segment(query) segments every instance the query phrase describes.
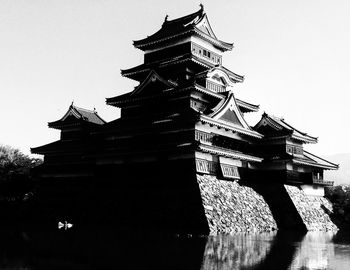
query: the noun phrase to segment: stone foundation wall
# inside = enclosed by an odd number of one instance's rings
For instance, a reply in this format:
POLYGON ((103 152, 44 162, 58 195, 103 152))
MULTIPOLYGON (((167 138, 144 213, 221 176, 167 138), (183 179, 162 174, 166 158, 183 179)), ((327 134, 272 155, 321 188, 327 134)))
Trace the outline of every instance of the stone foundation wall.
POLYGON ((245 232, 263 232, 276 230, 277 228, 292 229, 298 229, 312 231, 334 231, 338 230, 337 226, 331 220, 329 214, 333 212, 332 205, 325 197, 306 195, 303 190, 297 187, 288 185, 280 185, 279 188, 268 188, 269 193, 263 192, 259 188, 246 186, 236 181, 228 181, 219 179, 211 175, 201 175, 197 174, 197 180, 199 187, 205 214, 211 234, 245 232), (275 220, 279 221, 278 226, 275 220), (297 223, 295 219, 299 220, 297 223))
POLYGON ((199 185, 203 204, 210 231, 211 234, 224 233, 247 232, 254 232, 271 231, 277 229, 277 225, 273 217, 269 207, 262 196, 249 187, 243 186, 236 182, 222 180, 210 175, 197 175, 197 181, 199 185))
POLYGON ((303 221, 308 231, 334 231, 338 230, 337 226, 331 221, 329 214, 333 212, 332 204, 327 199, 323 197, 306 195, 304 191, 294 186, 284 185, 299 214, 303 221))

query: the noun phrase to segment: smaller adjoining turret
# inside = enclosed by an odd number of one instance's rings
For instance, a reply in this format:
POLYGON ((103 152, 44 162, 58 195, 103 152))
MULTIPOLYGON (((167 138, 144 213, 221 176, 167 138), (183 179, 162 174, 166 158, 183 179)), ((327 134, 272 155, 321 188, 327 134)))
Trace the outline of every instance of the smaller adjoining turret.
POLYGON ((88 138, 90 131, 97 127, 105 124, 106 123, 98 114, 96 110, 89 110, 75 106, 72 102, 64 116, 58 120, 53 122, 49 122, 48 125, 51 128, 57 129, 61 131, 60 140, 49 144, 45 145, 39 147, 31 148, 31 152, 37 154, 45 154, 52 153, 59 149, 63 151, 70 148, 70 144, 75 141, 82 141, 83 138, 88 138))
POLYGON ((304 148, 304 144, 311 143, 317 143, 318 139, 305 133, 300 131, 289 124, 284 119, 264 113, 260 121, 254 126, 254 130, 264 135, 264 137, 256 146, 257 153, 265 159, 261 164, 261 171, 265 173, 265 178, 271 180, 293 184, 298 184, 307 192, 313 195, 323 195, 324 191, 323 187, 333 185, 333 181, 327 181, 323 179, 323 170, 334 170, 339 169, 337 165, 308 152, 304 148))

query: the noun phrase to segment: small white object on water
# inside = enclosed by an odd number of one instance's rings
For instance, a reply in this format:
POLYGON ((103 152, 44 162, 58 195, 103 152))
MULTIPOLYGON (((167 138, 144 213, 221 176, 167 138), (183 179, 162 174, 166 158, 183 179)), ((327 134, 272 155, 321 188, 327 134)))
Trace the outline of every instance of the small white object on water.
POLYGON ((60 229, 62 228, 66 230, 72 227, 74 225, 70 223, 69 224, 66 220, 64 223, 60 222, 58 222, 58 228, 60 229))

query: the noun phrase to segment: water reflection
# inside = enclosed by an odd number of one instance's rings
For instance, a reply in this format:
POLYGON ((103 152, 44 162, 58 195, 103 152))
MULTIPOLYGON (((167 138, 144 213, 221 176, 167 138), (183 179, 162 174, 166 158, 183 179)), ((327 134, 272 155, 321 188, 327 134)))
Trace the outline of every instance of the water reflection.
POLYGON ((183 235, 179 236, 171 235, 148 234, 103 228, 92 228, 79 229, 74 228, 67 231, 57 230, 49 231, 40 229, 26 230, 0 229, 0 269, 134 269, 200 269, 204 270, 243 269, 329 269, 339 270, 349 269, 350 261, 350 234, 342 232, 335 235, 327 233, 309 233, 305 234, 286 232, 259 234, 222 235, 205 237, 183 235))
POLYGON ((291 264, 291 269, 329 269, 331 259, 334 258, 335 250, 332 240, 335 234, 331 233, 327 233, 311 232, 306 234, 301 242, 298 246, 295 255, 291 264))
POLYGON ((227 235, 210 236, 207 241, 203 258, 202 270, 225 269, 235 269, 252 267, 262 262, 270 251, 275 237, 277 233, 272 233, 268 234, 238 234, 233 236, 227 235))
POLYGON ((310 232, 304 235, 293 232, 279 232, 275 234, 239 235, 221 235, 209 237, 206 245, 201 270, 249 269, 289 269, 293 270, 300 269, 318 270, 325 269, 336 269, 338 270, 349 269, 350 259, 350 235, 345 233, 342 235, 335 235, 331 233, 322 233, 310 232))

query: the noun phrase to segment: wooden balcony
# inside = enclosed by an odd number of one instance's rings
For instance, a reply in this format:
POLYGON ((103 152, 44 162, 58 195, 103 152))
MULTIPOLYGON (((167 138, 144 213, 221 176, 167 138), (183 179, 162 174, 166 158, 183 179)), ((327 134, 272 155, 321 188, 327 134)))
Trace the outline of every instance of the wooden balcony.
POLYGON ((319 178, 318 178, 312 173, 306 173, 291 171, 287 171, 287 175, 286 173, 287 178, 286 180, 287 182, 296 183, 310 184, 326 186, 333 186, 334 182, 335 181, 328 181, 324 180, 322 176, 319 178))
POLYGON ((327 186, 332 186, 334 185, 334 181, 328 181, 321 179, 313 179, 313 184, 327 186))

